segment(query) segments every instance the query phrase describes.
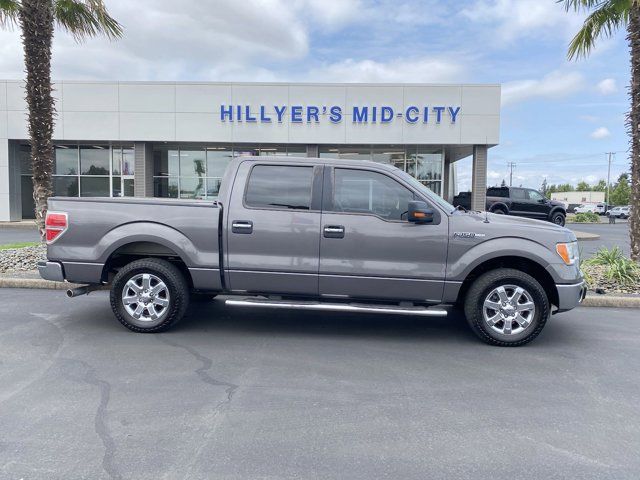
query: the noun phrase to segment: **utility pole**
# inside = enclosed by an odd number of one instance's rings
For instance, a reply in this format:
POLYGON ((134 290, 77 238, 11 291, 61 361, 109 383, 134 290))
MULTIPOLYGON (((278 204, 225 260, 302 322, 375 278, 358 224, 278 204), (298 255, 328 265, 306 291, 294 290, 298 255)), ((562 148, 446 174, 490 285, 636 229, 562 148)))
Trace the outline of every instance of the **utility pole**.
POLYGON ((607 152, 606 155, 608 155, 608 168, 607 181, 606 196, 605 200, 606 202, 606 206, 607 210, 609 209, 610 199, 610 178, 611 168, 612 158, 614 154, 614 152, 607 152))
POLYGON ((509 186, 512 186, 513 170, 516 165, 516 163, 514 162, 508 162, 507 165, 509 169, 510 173, 509 174, 509 186))

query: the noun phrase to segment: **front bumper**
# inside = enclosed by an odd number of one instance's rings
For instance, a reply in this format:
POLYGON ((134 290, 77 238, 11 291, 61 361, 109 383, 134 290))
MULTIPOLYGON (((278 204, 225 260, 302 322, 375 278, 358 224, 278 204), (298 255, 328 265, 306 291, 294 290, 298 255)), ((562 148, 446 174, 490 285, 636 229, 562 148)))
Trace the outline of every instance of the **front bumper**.
POLYGON ((57 281, 64 282, 64 274, 62 264, 56 262, 44 261, 40 261, 37 266, 39 274, 42 278, 46 280, 57 281))
POLYGON ((585 299, 587 288, 584 280, 574 284, 556 284, 558 295, 558 308, 557 313, 570 310, 578 306, 585 299))

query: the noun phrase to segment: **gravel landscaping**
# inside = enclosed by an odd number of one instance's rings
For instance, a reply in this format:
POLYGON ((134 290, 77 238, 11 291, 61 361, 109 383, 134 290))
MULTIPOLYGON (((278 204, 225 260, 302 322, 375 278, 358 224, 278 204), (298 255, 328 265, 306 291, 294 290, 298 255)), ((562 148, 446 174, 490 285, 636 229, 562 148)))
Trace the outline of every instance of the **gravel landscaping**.
POLYGON ((640 294, 640 279, 623 285, 612 279, 608 278, 607 273, 607 266, 601 265, 594 265, 582 264, 582 270, 585 276, 589 290, 595 291, 599 293, 632 294, 640 294))
POLYGON ((11 272, 30 271, 36 270, 38 261, 46 258, 46 247, 43 245, 39 245, 35 246, 13 249, 0 250, 0 274, 3 274, 11 272))

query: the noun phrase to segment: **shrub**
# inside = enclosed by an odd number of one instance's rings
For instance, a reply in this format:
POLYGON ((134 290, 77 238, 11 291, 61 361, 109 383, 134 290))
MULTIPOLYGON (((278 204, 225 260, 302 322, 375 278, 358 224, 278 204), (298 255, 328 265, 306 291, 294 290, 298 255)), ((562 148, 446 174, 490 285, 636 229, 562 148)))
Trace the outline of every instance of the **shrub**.
POLYGON ((606 248, 602 248, 592 257, 584 262, 585 265, 597 265, 606 267, 605 274, 608 279, 616 282, 622 285, 627 285, 634 284, 640 281, 640 266, 634 261, 625 257, 620 248, 616 246, 610 250, 606 248))
POLYGON ((599 215, 595 213, 591 212, 588 212, 584 213, 577 213, 574 221, 578 223, 599 223, 599 215))

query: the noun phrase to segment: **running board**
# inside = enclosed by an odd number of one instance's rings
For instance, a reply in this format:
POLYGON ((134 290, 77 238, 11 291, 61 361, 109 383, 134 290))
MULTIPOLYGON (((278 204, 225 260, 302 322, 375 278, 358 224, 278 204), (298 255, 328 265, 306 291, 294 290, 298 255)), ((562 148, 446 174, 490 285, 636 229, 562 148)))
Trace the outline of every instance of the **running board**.
POLYGON ((247 307, 272 308, 278 308, 300 310, 332 311, 339 312, 372 313, 385 314, 408 315, 427 316, 442 317, 447 316, 447 311, 443 309, 420 307, 378 306, 379 305, 329 303, 300 301, 298 302, 260 299, 226 299, 225 304, 230 306, 247 307))

